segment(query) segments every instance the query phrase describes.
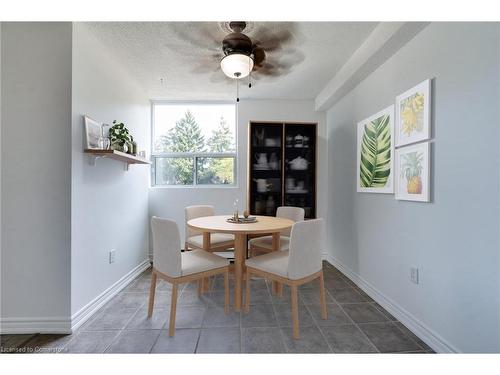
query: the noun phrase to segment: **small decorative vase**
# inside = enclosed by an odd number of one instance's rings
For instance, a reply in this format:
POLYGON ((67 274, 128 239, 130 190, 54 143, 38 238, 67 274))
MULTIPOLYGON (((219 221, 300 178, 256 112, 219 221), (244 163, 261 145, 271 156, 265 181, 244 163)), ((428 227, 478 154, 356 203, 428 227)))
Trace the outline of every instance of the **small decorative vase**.
POLYGON ((126 143, 115 142, 111 144, 110 148, 113 150, 119 151, 122 152, 127 152, 128 148, 126 143))

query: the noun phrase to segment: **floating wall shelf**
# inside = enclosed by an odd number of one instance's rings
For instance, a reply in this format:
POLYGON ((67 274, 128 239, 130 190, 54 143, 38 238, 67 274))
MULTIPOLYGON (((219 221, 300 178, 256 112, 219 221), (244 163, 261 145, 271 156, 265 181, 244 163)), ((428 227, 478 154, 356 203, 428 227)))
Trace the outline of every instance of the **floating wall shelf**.
POLYGON ((90 155, 91 159, 91 165, 95 165, 96 158, 105 158, 114 159, 125 163, 125 169, 128 170, 130 164, 143 164, 150 165, 151 162, 141 157, 136 156, 125 153, 120 151, 112 150, 85 149, 84 152, 90 155))

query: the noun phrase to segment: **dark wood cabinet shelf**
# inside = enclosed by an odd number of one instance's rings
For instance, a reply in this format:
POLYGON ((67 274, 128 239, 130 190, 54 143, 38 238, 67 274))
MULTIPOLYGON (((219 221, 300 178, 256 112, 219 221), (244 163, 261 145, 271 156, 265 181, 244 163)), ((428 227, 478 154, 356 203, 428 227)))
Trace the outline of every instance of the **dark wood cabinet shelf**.
POLYGON ((317 123, 301 123, 251 122, 249 126, 249 142, 248 195, 247 208, 250 214, 261 215, 275 215, 277 207, 285 205, 303 207, 305 211, 305 218, 316 218, 316 173, 317 123), (304 147, 295 147, 300 144, 304 147), (263 192, 264 188, 270 190, 263 192))

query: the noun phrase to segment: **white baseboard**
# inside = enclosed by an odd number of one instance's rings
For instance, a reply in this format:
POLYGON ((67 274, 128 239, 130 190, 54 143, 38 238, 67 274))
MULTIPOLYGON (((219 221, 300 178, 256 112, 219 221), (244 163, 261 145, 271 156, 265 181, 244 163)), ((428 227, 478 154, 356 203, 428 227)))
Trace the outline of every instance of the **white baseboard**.
POLYGON ((0 321, 0 334, 28 334, 43 333, 66 334, 71 333, 71 320, 67 317, 40 318, 38 317, 25 317, 21 318, 2 318, 0 321))
POLYGON ((361 289, 396 318, 418 337, 428 345, 437 353, 459 353, 459 350, 421 322, 417 318, 407 311, 394 301, 389 298, 379 291, 372 285, 346 266, 329 254, 324 258, 338 269, 361 289))
POLYGON ((132 281, 145 270, 150 267, 150 260, 146 259, 102 293, 93 300, 71 316, 71 330, 75 330, 88 320, 91 316, 123 289, 132 281))

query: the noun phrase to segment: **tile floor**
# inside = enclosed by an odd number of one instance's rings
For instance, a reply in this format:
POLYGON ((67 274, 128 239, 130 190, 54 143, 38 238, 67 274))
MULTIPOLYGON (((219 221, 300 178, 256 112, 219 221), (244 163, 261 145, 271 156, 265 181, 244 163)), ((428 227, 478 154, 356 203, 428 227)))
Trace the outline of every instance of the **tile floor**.
POLYGON ((168 327, 170 296, 170 285, 162 281, 158 284, 153 319, 146 318, 148 293, 151 274, 149 270, 142 274, 102 308, 88 321, 74 333, 70 335, 1 335, 1 352, 90 353, 396 353, 433 353, 430 348, 355 285, 333 266, 325 262, 324 267, 329 320, 321 320, 319 298, 316 281, 300 288, 299 302, 300 340, 292 340, 289 290, 285 286, 283 298, 271 295, 269 283, 262 279, 252 279, 251 306, 249 314, 232 312, 225 316, 223 309, 224 298, 222 278, 215 278, 208 293, 198 296, 196 284, 186 284, 182 289, 178 300, 176 330, 175 337, 170 338, 167 331, 168 327))

